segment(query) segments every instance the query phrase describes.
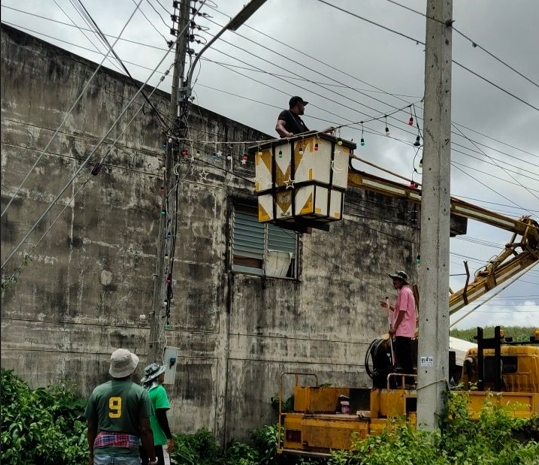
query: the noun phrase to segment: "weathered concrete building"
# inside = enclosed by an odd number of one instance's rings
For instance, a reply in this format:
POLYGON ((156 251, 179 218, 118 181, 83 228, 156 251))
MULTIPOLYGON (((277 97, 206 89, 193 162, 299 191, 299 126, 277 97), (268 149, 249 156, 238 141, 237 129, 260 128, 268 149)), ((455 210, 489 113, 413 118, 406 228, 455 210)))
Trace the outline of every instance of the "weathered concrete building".
MULTIPOLYGON (((419 239, 416 207, 408 202, 349 188, 346 198, 344 220, 331 226, 331 231, 299 235, 286 231, 284 239, 277 230, 256 223, 252 160, 242 165, 242 146, 219 146, 223 156, 213 159, 215 147, 200 141, 253 141, 269 137, 203 108, 192 107, 189 124, 197 156, 184 160, 178 169, 181 182, 179 228, 174 269, 174 300, 166 344, 180 349, 175 382, 169 389, 172 405, 170 416, 175 431, 191 432, 203 426, 215 432, 222 441, 245 437, 250 429, 276 421, 269 399, 277 393, 279 374, 285 370, 317 373, 321 382, 354 386, 368 385, 363 358, 370 342, 387 328, 378 300, 393 292, 386 272, 405 268, 413 277, 419 239), (266 241, 278 237, 291 247, 291 263, 282 278, 268 276, 266 241), (252 227, 261 241, 253 245, 257 253, 247 254, 244 242, 252 227)), ((108 69, 100 69, 71 113, 67 113, 98 66, 93 63, 3 24, 1 48, 2 148, 2 212, 35 163, 35 167, 2 218, 2 264, 67 183, 66 191, 2 271, 5 280, 19 267, 22 271, 2 296, 2 367, 12 369, 35 387, 65 380, 84 395, 105 378, 112 349, 125 346, 141 356, 140 372, 145 365, 149 341, 149 321, 140 318, 151 311, 160 206, 162 140, 160 120, 140 95, 69 186, 74 172, 108 132, 138 88, 128 78, 108 69), (92 166, 108 153, 103 168, 95 177, 90 174, 92 166), (36 244, 27 265, 23 264, 25 253, 36 244), (125 126, 141 107, 132 124, 125 126)), ((151 97, 152 104, 165 116, 170 96, 158 89, 151 97)))

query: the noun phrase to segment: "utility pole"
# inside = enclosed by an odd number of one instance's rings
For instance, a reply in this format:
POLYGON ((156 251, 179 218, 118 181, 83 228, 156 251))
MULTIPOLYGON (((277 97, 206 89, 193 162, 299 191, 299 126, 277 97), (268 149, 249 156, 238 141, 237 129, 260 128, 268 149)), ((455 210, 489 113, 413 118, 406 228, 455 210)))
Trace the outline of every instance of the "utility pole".
POLYGON ((441 413, 443 406, 443 394, 447 387, 449 367, 449 260, 450 214, 451 98, 452 37, 452 0, 427 0, 426 25, 424 129, 423 178, 421 210, 421 238, 420 242, 422 263, 419 275, 420 304, 419 309, 418 391, 418 408, 417 423, 419 428, 429 431, 437 429, 437 415, 441 413))
POLYGON ((188 41, 188 25, 190 9, 190 0, 173 1, 174 9, 173 21, 177 23, 177 29, 172 28, 170 32, 177 36, 174 63, 170 106, 169 113, 174 134, 166 134, 166 152, 163 167, 163 182, 161 188, 162 207, 159 228, 159 241, 154 280, 153 302, 152 311, 150 315, 150 336, 148 362, 163 363, 165 336, 165 327, 169 319, 172 294, 172 274, 174 263, 175 242, 178 206, 179 177, 175 174, 174 169, 179 160, 179 148, 176 138, 181 128, 181 122, 178 117, 179 113, 178 93, 180 82, 183 78, 188 41))

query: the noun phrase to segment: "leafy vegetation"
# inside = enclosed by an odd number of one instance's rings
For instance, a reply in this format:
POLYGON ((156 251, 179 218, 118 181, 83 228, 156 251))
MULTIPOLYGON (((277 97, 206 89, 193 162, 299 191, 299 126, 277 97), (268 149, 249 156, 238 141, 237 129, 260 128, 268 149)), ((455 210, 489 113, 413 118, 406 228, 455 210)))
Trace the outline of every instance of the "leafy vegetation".
POLYGON ((33 390, 10 371, 2 369, 2 431, 1 435, 2 461, 3 465, 70 465, 87 463, 88 452, 86 438, 86 424, 83 417, 84 403, 69 389, 64 386, 58 386, 33 390))
POLYGON ((467 409, 468 395, 464 392, 454 393, 448 392, 445 410, 440 417, 440 431, 430 432, 418 430, 404 421, 396 421, 379 436, 372 436, 360 441, 355 441, 352 451, 334 452, 327 465, 488 465, 537 465, 539 461, 539 443, 531 440, 524 443, 516 439, 515 434, 531 427, 536 428, 536 419, 526 420, 513 417, 507 409, 495 406, 493 402, 487 401, 478 421, 471 420, 467 409))
MULTIPOLYGON (((488 401, 477 422, 469 418, 466 392, 452 392, 448 394, 446 409, 440 417, 440 431, 428 432, 417 430, 405 422, 394 421, 380 436, 371 436, 361 441, 355 440, 353 450, 334 452, 329 460, 277 455, 276 449, 278 430, 277 425, 264 426, 251 432, 249 445, 233 440, 223 450, 208 430, 202 429, 193 434, 174 435, 176 449, 171 456, 174 465, 397 465, 538 465, 539 444, 531 439, 524 443, 516 438, 532 430, 536 436, 539 428, 539 419, 525 420, 515 418, 506 410, 488 401)), ((33 390, 10 371, 2 370, 2 464, 9 465, 87 465, 86 425, 82 416, 85 402, 63 385, 33 390)))
MULTIPOLYGON (((524 342, 529 341, 534 332, 537 327, 517 327, 508 327, 503 327, 505 337, 512 337, 514 342, 524 342)), ((455 329, 450 332, 450 336, 465 340, 471 342, 476 342, 475 337, 477 334, 477 328, 470 328, 461 330, 455 329)), ((490 338, 494 337, 494 326, 484 327, 484 337, 490 338)))

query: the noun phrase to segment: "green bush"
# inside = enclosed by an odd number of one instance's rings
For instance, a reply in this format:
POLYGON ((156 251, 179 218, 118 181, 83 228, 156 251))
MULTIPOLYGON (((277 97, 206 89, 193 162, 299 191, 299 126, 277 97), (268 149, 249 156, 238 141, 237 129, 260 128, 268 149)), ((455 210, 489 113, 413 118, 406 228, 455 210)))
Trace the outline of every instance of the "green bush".
POLYGON ((171 455, 171 461, 177 465, 214 465, 223 463, 224 458, 223 453, 217 444, 212 433, 205 429, 201 429, 193 434, 186 434, 174 435, 175 449, 171 455))
POLYGON ((447 392, 446 410, 441 414, 440 427, 442 435, 441 447, 449 465, 537 465, 539 461, 539 443, 533 441, 523 442, 516 437, 520 431, 534 431, 537 436, 537 419, 519 419, 512 415, 510 407, 499 407, 492 401, 494 394, 486 402, 477 421, 471 419, 467 409, 468 395, 464 392, 447 392))
MULTIPOLYGON (((448 392, 446 406, 440 417, 440 430, 432 433, 417 430, 402 420, 388 423, 389 428, 380 435, 354 441, 353 450, 334 452, 329 460, 277 455, 278 425, 267 425, 252 431, 249 445, 232 440, 223 451, 210 431, 202 429, 193 434, 174 435, 176 448, 171 457, 174 465, 414 465, 539 465, 539 445, 535 440, 519 441, 516 436, 532 432, 537 437, 539 418, 525 420, 516 418, 505 408, 497 407, 493 401, 487 401, 478 421, 469 417, 467 406, 468 394, 448 392)), ((3 465, 87 465, 86 424, 82 416, 85 402, 64 386, 49 387, 33 390, 10 371, 2 370, 2 427, 1 440, 3 465)))
POLYGON ((2 464, 7 465, 28 465, 32 464, 51 465, 74 465, 87 463, 88 453, 86 438, 86 424, 83 417, 84 403, 70 389, 60 386, 32 390, 26 383, 14 375, 12 371, 2 369, 2 431, 1 435, 2 453, 2 464))
POLYGON ((539 464, 539 444, 532 440, 524 443, 516 439, 515 432, 531 430, 537 426, 537 419, 526 420, 513 417, 508 409, 499 407, 487 399, 486 404, 482 411, 478 420, 471 420, 467 407, 468 397, 465 393, 447 393, 446 407, 440 418, 440 430, 433 432, 417 430, 402 420, 388 423, 389 427, 379 436, 370 436, 362 440, 354 441, 353 450, 334 452, 329 460, 327 465, 535 465, 539 464))

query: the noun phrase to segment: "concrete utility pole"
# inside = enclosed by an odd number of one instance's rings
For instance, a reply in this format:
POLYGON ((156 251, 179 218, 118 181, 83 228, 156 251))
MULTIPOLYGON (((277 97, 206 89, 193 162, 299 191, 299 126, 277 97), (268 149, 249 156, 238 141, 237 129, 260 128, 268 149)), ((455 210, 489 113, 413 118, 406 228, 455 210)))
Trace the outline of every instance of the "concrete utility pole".
POLYGON ((429 431, 437 428, 437 416, 443 408, 443 394, 447 386, 449 363, 449 255, 450 221, 451 90, 452 46, 452 0, 427 0, 425 76, 423 179, 421 211, 421 267, 419 276, 420 305, 419 310, 418 391, 418 427, 429 431))
POLYGON ((178 93, 180 82, 183 78, 187 48, 188 25, 190 9, 190 0, 182 0, 178 2, 173 2, 175 7, 179 5, 177 31, 178 37, 176 43, 170 106, 169 110, 170 120, 175 132, 173 137, 167 135, 167 145, 165 159, 163 167, 163 183, 161 188, 162 202, 161 219, 159 227, 159 242, 154 279, 153 304, 152 311, 150 315, 150 337, 148 359, 148 363, 154 362, 163 364, 165 338, 164 333, 170 310, 170 302, 172 286, 172 272, 174 261, 174 248, 178 207, 177 203, 179 186, 179 178, 174 172, 174 167, 179 159, 179 152, 175 137, 180 129, 178 125, 178 110, 179 106, 178 93))

